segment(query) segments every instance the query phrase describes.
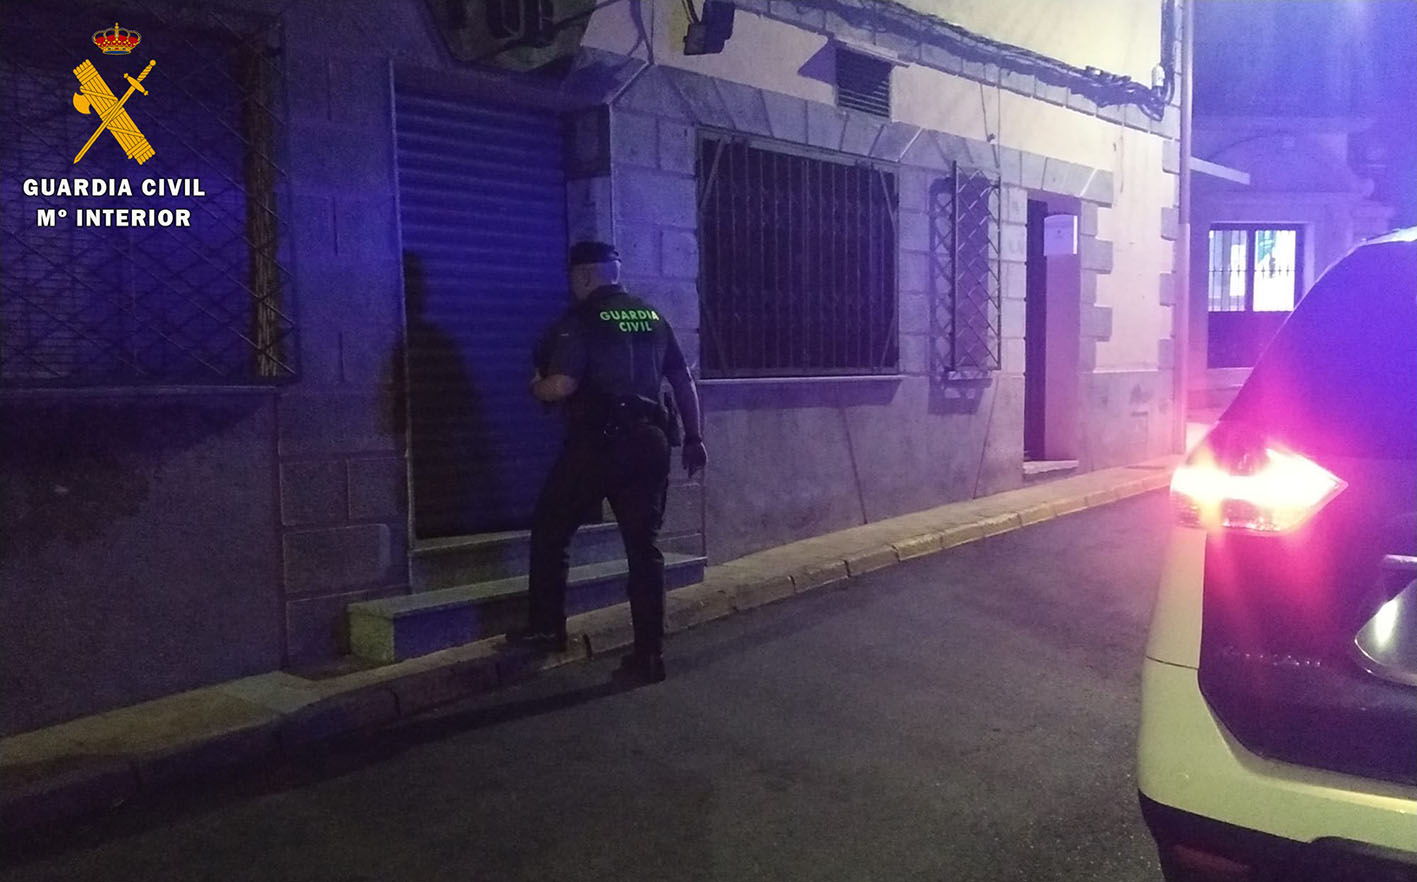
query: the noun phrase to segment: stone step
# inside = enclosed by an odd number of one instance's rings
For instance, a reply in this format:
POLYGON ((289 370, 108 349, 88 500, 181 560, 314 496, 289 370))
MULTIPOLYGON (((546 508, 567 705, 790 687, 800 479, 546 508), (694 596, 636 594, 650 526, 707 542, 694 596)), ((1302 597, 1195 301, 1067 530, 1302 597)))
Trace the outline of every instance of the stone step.
MULTIPOLYGON (((519 530, 418 541, 411 552, 411 583, 413 592, 423 592, 521 576, 528 572, 529 530, 519 530)), ((600 563, 623 558, 624 550, 617 523, 611 521, 582 526, 575 535, 570 550, 572 566, 600 563)))
MULTIPOLYGON (((352 655, 378 663, 400 661, 492 636, 525 624, 527 588, 525 575, 351 604, 347 610, 352 655)), ((567 613, 573 614, 609 606, 626 601, 627 563, 622 559, 572 567, 568 578, 567 613)), ((665 553, 667 589, 672 589, 698 583, 703 580, 706 557, 665 553)))

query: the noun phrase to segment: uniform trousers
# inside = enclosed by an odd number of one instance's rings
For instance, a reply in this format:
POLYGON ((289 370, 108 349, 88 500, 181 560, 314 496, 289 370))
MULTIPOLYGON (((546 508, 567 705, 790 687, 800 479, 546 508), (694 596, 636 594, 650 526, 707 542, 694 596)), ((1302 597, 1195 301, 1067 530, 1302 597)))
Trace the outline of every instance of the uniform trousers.
POLYGON ((619 525, 628 563, 628 590, 637 654, 661 653, 663 640, 665 591, 664 558, 656 543, 663 518, 670 465, 670 449, 664 432, 654 424, 641 422, 623 428, 610 438, 597 431, 571 431, 546 480, 535 507, 530 541, 529 624, 534 631, 565 633, 565 606, 570 542, 586 515, 607 499, 619 525))

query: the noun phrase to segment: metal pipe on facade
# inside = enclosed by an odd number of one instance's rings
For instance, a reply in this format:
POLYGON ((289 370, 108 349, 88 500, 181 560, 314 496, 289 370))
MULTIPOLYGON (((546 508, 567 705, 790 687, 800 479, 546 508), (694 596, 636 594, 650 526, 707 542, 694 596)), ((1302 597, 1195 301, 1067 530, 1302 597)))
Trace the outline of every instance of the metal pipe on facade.
POLYGON ((1173 406, 1175 414, 1173 450, 1185 453, 1190 355, 1190 313, 1192 296, 1190 278, 1190 245, 1193 63, 1194 59, 1194 7, 1196 0, 1182 0, 1181 102, 1180 107, 1178 225, 1174 254, 1173 285, 1173 406))

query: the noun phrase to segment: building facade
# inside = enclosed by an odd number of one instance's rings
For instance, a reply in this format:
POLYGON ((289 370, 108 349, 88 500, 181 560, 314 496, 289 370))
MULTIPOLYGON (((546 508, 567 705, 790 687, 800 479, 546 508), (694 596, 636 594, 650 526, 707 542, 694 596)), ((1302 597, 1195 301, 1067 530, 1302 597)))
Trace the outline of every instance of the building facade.
MULTIPOLYGON (((618 244, 628 285, 670 319, 700 381, 711 465, 701 480, 672 479, 664 545, 691 566, 1044 478, 1147 459, 1171 448, 1171 302, 1179 172, 1176 3, 1100 0, 1060 21, 1051 2, 741 2, 729 4, 569 0, 244 3, 233 12, 141 0, 123 26, 143 33, 130 58, 94 61, 110 84, 156 60, 130 115, 157 153, 141 167, 108 139, 76 166, 67 154, 89 120, 68 109, 72 67, 94 55, 86 4, 28 6, 31 53, 6 56, 8 130, 22 132, 4 168, 3 552, 0 562, 0 732, 12 732, 217 681, 279 668, 310 670, 349 652, 348 607, 523 574, 529 510, 560 430, 524 393, 536 337, 565 304, 566 243, 591 236, 618 244), (202 196, 24 195, 22 180, 81 177, 199 179, 202 196), (192 211, 191 227, 41 227, 36 212, 130 207, 192 211)), ((614 558, 613 524, 591 524, 572 562, 614 558)))
POLYGON ((1211 158, 1225 177, 1199 176, 1193 193, 1191 259, 1192 296, 1189 377, 1192 404, 1212 410, 1228 402, 1264 348, 1310 286, 1357 243, 1390 230, 1395 208, 1372 199, 1374 182, 1355 171, 1349 143, 1370 124, 1359 118, 1320 119, 1206 116, 1196 120, 1196 155, 1211 158))
POLYGON ((1402 4, 1354 5, 1202 4, 1196 8, 1196 106, 1192 155, 1199 160, 1192 201, 1189 399, 1197 409, 1213 412, 1229 401, 1270 339, 1315 280, 1359 241, 1384 233, 1413 213, 1414 205, 1402 206, 1413 138, 1412 89, 1401 71, 1417 25, 1417 12, 1402 4))

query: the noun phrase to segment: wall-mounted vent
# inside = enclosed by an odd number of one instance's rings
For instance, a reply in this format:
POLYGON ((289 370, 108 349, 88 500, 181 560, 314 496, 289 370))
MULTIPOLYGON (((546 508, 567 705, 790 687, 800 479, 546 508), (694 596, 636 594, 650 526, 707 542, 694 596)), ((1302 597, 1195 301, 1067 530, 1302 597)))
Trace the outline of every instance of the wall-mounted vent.
POLYGON ((838 47, 836 54, 837 105, 886 118, 890 118, 890 83, 893 66, 890 62, 838 47))

